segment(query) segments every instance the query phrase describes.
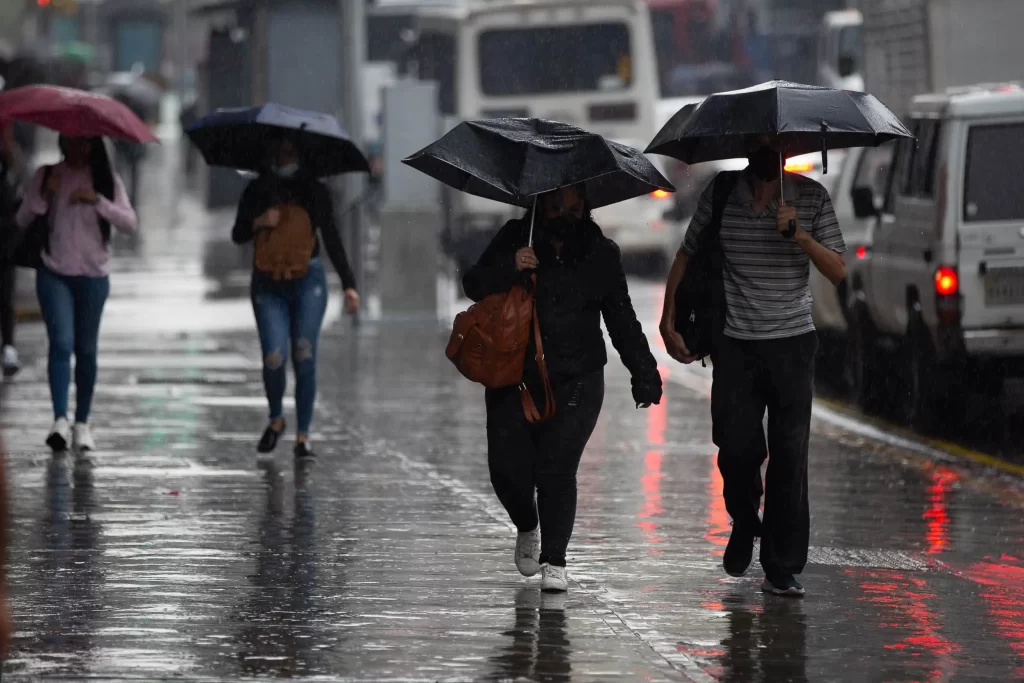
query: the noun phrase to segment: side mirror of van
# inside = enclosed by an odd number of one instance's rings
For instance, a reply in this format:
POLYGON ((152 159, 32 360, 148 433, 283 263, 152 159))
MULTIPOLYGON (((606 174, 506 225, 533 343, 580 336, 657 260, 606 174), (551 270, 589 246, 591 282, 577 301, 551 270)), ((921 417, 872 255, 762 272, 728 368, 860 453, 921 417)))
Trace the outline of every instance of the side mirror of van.
POLYGON ((682 203, 677 201, 672 208, 668 209, 663 213, 662 218, 664 220, 672 222, 680 222, 684 220, 686 216, 685 208, 682 203))
POLYGON ((860 219, 875 217, 879 216, 880 213, 875 204, 874 191, 869 187, 855 187, 851 193, 851 198, 853 203, 854 215, 860 219))
POLYGON ((855 74, 855 59, 849 55, 843 55, 839 57, 838 66, 839 77, 846 78, 855 74))

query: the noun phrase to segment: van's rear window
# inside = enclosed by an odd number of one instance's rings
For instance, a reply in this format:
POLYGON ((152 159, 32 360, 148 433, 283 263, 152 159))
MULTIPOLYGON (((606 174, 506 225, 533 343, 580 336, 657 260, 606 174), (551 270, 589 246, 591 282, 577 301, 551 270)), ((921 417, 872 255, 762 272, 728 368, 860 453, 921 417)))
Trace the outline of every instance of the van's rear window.
POLYGON ((629 87, 633 81, 629 31, 624 23, 595 24, 486 30, 479 35, 480 90, 487 96, 507 96, 608 91, 619 91, 629 87))
POLYGON ((1024 220, 1024 122, 1020 123, 971 126, 968 142, 964 206, 964 221, 988 221, 1024 220))

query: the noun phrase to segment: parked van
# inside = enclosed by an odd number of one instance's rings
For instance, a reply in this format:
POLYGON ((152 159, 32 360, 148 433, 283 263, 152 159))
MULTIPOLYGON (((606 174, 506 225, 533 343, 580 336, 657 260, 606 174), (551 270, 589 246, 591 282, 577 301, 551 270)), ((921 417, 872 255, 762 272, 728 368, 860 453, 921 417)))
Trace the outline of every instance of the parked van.
POLYGON ((880 214, 874 228, 870 257, 856 281, 851 282, 855 301, 851 339, 857 348, 853 356, 859 398, 866 408, 876 407, 885 392, 896 395, 903 419, 925 429, 958 413, 967 389, 1001 392, 1003 377, 1024 374, 1024 191, 1024 90, 1014 84, 972 86, 914 98, 909 125, 918 140, 899 143, 880 213, 875 208, 874 193, 868 186, 853 188, 852 199, 858 216, 880 214), (893 378, 903 379, 896 393, 887 383, 893 378))
POLYGON ((820 154, 812 154, 790 160, 786 165, 790 170, 807 174, 823 183, 828 191, 847 246, 845 279, 836 287, 814 267, 810 272, 810 285, 813 302, 812 314, 819 337, 819 376, 841 388, 849 388, 852 383, 850 352, 848 333, 851 308, 850 283, 863 279, 862 271, 870 257, 877 211, 859 215, 854 204, 854 191, 860 188, 870 188, 879 205, 884 194, 895 145, 888 144, 878 148, 859 148, 829 151, 829 173, 820 175, 820 154))
MULTIPOLYGON (((499 0, 487 3, 424 7, 415 18, 415 41, 404 57, 407 70, 418 78, 439 83, 439 105, 448 129, 465 120, 508 116, 553 119, 576 125, 609 138, 642 149, 656 134, 655 105, 658 95, 658 80, 650 21, 647 6, 635 0, 499 0)), ((451 215, 446 232, 449 248, 463 267, 474 261, 503 222, 520 210, 502 204, 448 190, 444 196, 451 215)), ((665 192, 600 209, 595 216, 605 233, 628 252, 634 244, 646 249, 649 242, 630 235, 635 230, 664 231, 663 213, 671 205, 665 192)))

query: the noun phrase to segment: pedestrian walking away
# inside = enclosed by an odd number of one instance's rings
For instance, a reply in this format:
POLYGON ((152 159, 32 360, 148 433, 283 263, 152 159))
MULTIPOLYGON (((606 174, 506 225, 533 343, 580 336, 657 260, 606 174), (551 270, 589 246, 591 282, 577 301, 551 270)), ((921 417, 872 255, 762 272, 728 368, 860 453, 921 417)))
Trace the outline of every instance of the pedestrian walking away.
POLYGON ((63 162, 37 170, 17 217, 17 224, 25 230, 40 217, 45 217, 47 241, 37 268, 37 294, 49 341, 48 374, 55 420, 46 442, 54 451, 63 451, 70 445, 79 453, 95 449, 89 421, 97 372, 97 345, 103 308, 108 295, 112 229, 132 234, 137 228, 137 218, 120 177, 113 171, 102 137, 72 137, 63 135, 58 139, 63 162), (67 419, 72 353, 75 357, 76 408, 73 435, 67 419))
MULTIPOLYGON (((591 216, 582 188, 575 185, 544 194, 537 200, 535 234, 536 250, 530 248, 531 216, 507 222, 463 279, 464 291, 474 302, 528 283, 531 275, 536 274, 535 298, 546 364, 554 398, 555 414, 548 422, 528 422, 517 386, 486 390, 488 464, 493 488, 518 531, 515 553, 516 568, 526 577, 542 572, 542 590, 563 591, 567 590, 566 553, 575 520, 577 500, 577 470, 586 445, 596 425, 604 399, 607 352, 601 329, 602 314, 614 346, 631 374, 633 397, 639 408, 661 402, 662 380, 630 299, 618 247, 604 236, 591 216)), ((527 350, 523 381, 534 397, 544 396, 533 340, 527 350)))
POLYGON ((269 422, 257 445, 258 453, 269 453, 274 450, 286 427, 283 409, 283 399, 286 387, 286 362, 290 348, 296 384, 295 394, 297 426, 294 453, 297 458, 314 456, 309 437, 316 395, 316 364, 318 341, 328 301, 327 279, 322 261, 320 240, 343 283, 346 313, 355 314, 361 305, 355 282, 335 220, 332 200, 328 188, 304 167, 299 147, 288 133, 281 132, 268 141, 266 169, 246 189, 241 199, 232 233, 232 240, 238 244, 254 242, 253 270, 251 282, 251 297, 262 349, 264 386, 269 405, 269 422))
POLYGON ((702 238, 706 231, 717 237, 721 248, 725 303, 724 327, 712 350, 713 373, 712 404, 713 438, 719 448, 718 465, 723 478, 725 505, 734 523, 723 564, 729 575, 743 576, 752 564, 754 539, 761 537, 760 561, 765 573, 764 592, 802 596, 804 589, 797 579, 808 559, 809 511, 807 492, 808 444, 813 392, 813 374, 817 340, 811 316, 809 269, 811 263, 835 285, 843 279, 845 245, 828 193, 818 182, 801 175, 782 174, 779 143, 775 136, 750 136, 745 143, 749 165, 743 173, 720 173, 704 190, 670 274, 660 330, 671 356, 684 363, 696 361, 676 327, 674 297, 691 258, 708 244, 702 238), (767 455, 768 463, 763 491, 760 469, 767 455), (768 410, 767 451, 762 420, 768 410), (763 520, 759 518, 762 494, 765 498, 763 520), (779 202, 783 190, 787 205, 779 202))
MULTIPOLYGON (((17 194, 25 170, 24 157, 14 135, 13 125, 0 121, 0 233, 5 239, 16 231, 15 218, 17 207, 17 194)), ((0 366, 5 377, 14 376, 20 369, 20 362, 15 342, 16 312, 15 308, 16 290, 16 268, 9 258, 9 254, 4 254, 0 261, 0 366)))

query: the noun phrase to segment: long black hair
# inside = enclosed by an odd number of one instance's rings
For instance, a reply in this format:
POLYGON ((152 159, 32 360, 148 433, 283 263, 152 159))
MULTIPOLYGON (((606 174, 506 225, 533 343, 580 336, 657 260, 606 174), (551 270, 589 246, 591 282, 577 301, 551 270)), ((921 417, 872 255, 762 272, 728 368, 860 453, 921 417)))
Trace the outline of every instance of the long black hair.
MULTIPOLYGON (((88 164, 94 191, 113 202, 115 193, 115 186, 112 166, 103 141, 102 137, 89 137, 90 149, 88 164)), ((98 215, 99 226, 104 242, 109 242, 111 237, 111 227, 109 222, 98 215)), ((68 140, 66 136, 61 135, 58 140, 58 145, 61 152, 66 158, 68 154, 67 146, 68 140)))

